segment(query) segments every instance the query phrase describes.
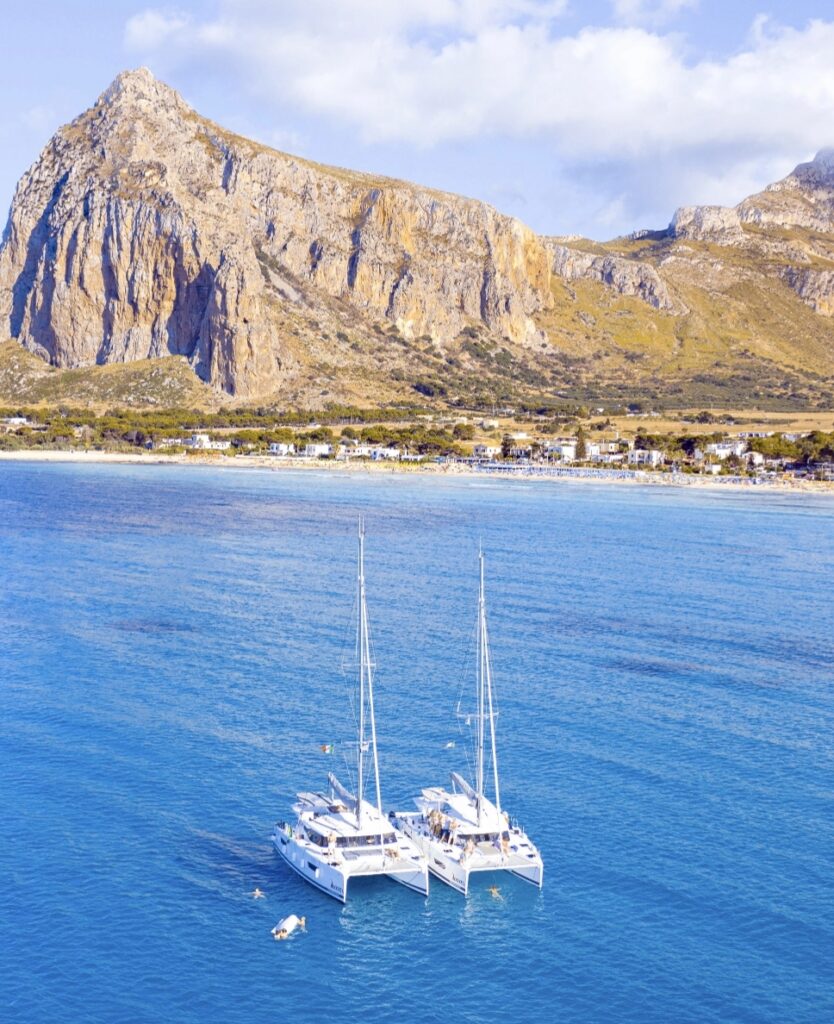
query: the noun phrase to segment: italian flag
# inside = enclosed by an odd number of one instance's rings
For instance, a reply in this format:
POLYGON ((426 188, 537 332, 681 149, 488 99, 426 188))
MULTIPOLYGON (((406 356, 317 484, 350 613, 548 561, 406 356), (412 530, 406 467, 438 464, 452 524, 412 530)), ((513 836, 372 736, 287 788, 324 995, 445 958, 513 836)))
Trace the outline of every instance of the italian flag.
POLYGON ((334 753, 334 744, 323 744, 319 747, 323 753, 330 754, 334 753))

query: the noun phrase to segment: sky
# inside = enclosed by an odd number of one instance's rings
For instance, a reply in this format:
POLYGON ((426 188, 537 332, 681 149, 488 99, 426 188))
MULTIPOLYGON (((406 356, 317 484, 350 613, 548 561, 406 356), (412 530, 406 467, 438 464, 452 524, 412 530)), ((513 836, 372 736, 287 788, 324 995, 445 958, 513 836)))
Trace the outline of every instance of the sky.
POLYGON ((667 224, 680 204, 734 204, 834 143, 834 4, 820 0, 316 0, 183 0, 170 4, 111 0, 104 4, 71 0, 32 0, 3 6, 4 54, 0 67, 0 205, 8 209, 17 181, 57 128, 88 108, 120 70, 144 65, 177 90, 199 112, 239 133, 320 162, 388 175, 483 199, 546 234, 580 234, 600 239, 667 224))

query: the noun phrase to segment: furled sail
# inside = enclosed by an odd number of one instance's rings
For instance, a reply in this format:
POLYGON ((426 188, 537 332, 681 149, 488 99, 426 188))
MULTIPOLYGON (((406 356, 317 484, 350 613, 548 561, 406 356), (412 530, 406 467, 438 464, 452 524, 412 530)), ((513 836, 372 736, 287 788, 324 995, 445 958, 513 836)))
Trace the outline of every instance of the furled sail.
POLYGON ((357 802, 356 797, 347 790, 340 782, 332 772, 328 776, 328 782, 333 791, 337 794, 348 809, 355 810, 357 802))

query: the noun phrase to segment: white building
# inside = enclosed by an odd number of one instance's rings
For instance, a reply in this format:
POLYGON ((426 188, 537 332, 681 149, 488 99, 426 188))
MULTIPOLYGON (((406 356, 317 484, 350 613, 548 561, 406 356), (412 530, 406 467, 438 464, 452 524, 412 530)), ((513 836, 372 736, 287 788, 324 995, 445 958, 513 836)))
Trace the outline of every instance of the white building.
POLYGON ((533 450, 528 446, 514 445, 509 449, 509 458, 516 460, 526 460, 530 458, 533 450))
POLYGON ((371 444, 363 443, 356 441, 348 440, 341 442, 338 457, 343 459, 358 458, 371 458, 376 446, 371 444))
POLYGON ((199 450, 223 451, 229 449, 231 445, 231 441, 212 440, 207 433, 194 433, 189 441, 185 442, 186 446, 199 450))
POLYGON ((501 450, 500 446, 490 445, 480 443, 473 446, 473 457, 481 459, 492 459, 496 457, 500 454, 501 450))
POLYGON ((609 455, 620 454, 624 450, 628 450, 632 447, 626 440, 613 440, 603 441, 599 443, 599 448, 600 454, 609 455))
POLYGON ((376 461, 399 461, 401 453, 397 447, 375 447, 372 451, 371 458, 376 461))
POLYGON ((269 454, 275 456, 288 456, 294 454, 296 449, 294 444, 282 442, 272 442, 269 446, 269 454))
POLYGON ((561 439, 545 443, 545 452, 548 458, 555 459, 562 462, 572 462, 576 460, 576 452, 577 444, 574 439, 567 440, 561 439))
POLYGON ((333 448, 332 444, 328 443, 306 443, 303 450, 303 455, 308 458, 321 458, 329 456, 332 452, 333 448))
POLYGON ((707 455, 712 455, 722 461, 732 455, 734 456, 741 457, 747 453, 748 443, 744 440, 733 440, 707 444, 705 451, 707 455))
POLYGON ((662 451, 651 449, 634 449, 628 453, 628 463, 634 465, 644 465, 652 467, 657 467, 663 463, 664 457, 662 451))

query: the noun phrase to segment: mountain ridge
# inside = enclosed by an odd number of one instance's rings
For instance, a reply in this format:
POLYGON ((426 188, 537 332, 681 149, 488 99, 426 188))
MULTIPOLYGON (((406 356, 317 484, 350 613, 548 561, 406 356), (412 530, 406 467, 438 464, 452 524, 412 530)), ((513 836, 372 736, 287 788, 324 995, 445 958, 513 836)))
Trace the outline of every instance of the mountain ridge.
POLYGON ((696 372, 731 381, 750 370, 770 397, 803 387, 810 403, 829 401, 834 357, 834 154, 829 150, 736 207, 680 207, 668 229, 605 242, 538 236, 528 226, 482 202, 395 179, 314 163, 247 140, 198 115, 176 91, 142 69, 120 73, 92 107, 56 133, 17 187, 0 248, 0 322, 12 338, 54 366, 71 368, 180 355, 212 387, 240 399, 391 401, 415 392, 449 401, 485 400, 511 394, 633 393, 656 385, 670 396, 687 389, 696 372))

